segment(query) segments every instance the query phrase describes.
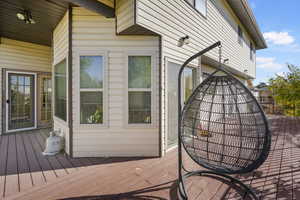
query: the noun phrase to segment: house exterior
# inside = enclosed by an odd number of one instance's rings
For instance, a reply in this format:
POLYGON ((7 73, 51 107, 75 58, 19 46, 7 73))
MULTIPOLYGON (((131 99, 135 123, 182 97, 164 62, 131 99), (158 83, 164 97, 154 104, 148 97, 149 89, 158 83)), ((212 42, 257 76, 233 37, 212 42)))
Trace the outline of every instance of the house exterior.
MULTIPOLYGON (((194 54, 218 41, 222 42, 223 59, 229 59, 224 66, 243 82, 255 78, 256 63, 255 51, 266 48, 266 44, 260 31, 247 0, 159 0, 155 1, 147 0, 66 0, 64 1, 47 1, 47 4, 29 3, 33 19, 35 7, 49 6, 49 18, 38 18, 47 21, 50 30, 40 35, 28 36, 24 33, 14 34, 10 26, 6 24, 1 32, 0 55, 2 98, 2 135, 14 131, 47 126, 40 119, 45 112, 52 113, 53 129, 64 134, 66 143, 66 152, 74 157, 147 156, 162 156, 170 149, 176 146, 177 138, 177 73, 184 61, 194 54), (20 108, 26 111, 14 117, 25 121, 34 121, 26 127, 10 127, 9 124, 13 124, 11 96, 13 81, 15 77, 19 80, 28 79, 31 84, 19 86, 19 81, 17 86, 23 88, 30 86, 30 92, 26 91, 33 101, 20 108), (52 87, 41 82, 44 75, 49 77, 52 73, 52 87), (190 43, 179 47, 178 43, 181 37, 189 37, 190 43), (47 105, 44 95, 53 96, 47 105), (45 92, 40 88, 46 87, 45 92)), ((183 103, 192 91, 218 64, 218 50, 215 49, 195 61, 185 70, 183 79, 184 91, 183 103)), ((36 24, 22 24, 17 26, 40 26, 38 19, 36 24)))

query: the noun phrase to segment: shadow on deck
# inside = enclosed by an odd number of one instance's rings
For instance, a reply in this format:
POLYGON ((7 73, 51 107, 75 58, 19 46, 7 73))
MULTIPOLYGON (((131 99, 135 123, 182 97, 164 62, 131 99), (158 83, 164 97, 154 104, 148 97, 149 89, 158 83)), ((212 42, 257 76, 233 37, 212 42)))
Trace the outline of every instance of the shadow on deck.
MULTIPOLYGON (((50 130, 41 130, 36 133, 13 135, 1 137, 0 155, 9 155, 4 160, 6 164, 0 163, 2 172, 5 176, 0 176, 0 192, 6 195, 13 194, 13 199, 62 199, 66 200, 77 199, 109 200, 113 199, 118 200, 160 200, 177 199, 177 151, 173 150, 162 158, 151 158, 147 159, 135 158, 88 158, 72 159, 64 155, 59 155, 55 157, 44 157, 40 154, 46 137, 45 133, 50 130), (23 150, 12 150, 23 140, 23 150), (49 179, 55 181, 43 185, 41 183, 49 179), (1 151, 4 143, 6 147, 6 154, 1 151), (72 175, 57 179, 59 176, 73 173, 72 175), (19 157, 24 154, 26 159, 19 157), (20 166, 26 166, 24 171, 20 166), (32 187, 25 188, 26 184, 32 187), (17 190, 22 193, 16 194, 17 190), (74 172, 79 169, 78 173, 74 172)), ((239 176, 238 178, 253 188, 261 199, 266 200, 276 199, 289 200, 296 200, 300 198, 300 119, 280 116, 270 116, 270 125, 273 135, 271 152, 266 162, 255 172, 239 176)), ((242 199, 240 193, 221 182, 207 177, 194 177, 186 182, 186 186, 191 199, 207 200, 228 199, 236 200, 242 199)), ((189 170, 201 168, 184 155, 184 161, 189 170)))
MULTIPOLYGON (((237 178, 241 179, 245 183, 251 186, 260 198, 264 200, 278 199, 285 200, 296 200, 300 199, 300 127, 300 118, 296 118, 279 116, 269 116, 272 134, 272 142, 271 151, 267 160, 258 170, 250 174, 242 175, 237 178)), ((224 199, 231 199, 233 200, 240 199, 238 194, 229 188, 224 197, 224 199)))
POLYGON ((144 158, 70 158, 67 154, 61 153, 55 156, 43 156, 42 153, 45 148, 45 142, 51 129, 39 129, 41 130, 36 130, 0 136, 0 197, 8 195, 6 191, 11 190, 20 192, 24 188, 23 184, 27 184, 26 187, 30 186, 38 185, 42 182, 46 183, 56 178, 58 178, 71 173, 79 168, 103 164, 107 164, 125 162, 136 160, 141 160, 144 158), (14 187, 17 189, 7 188, 9 187, 14 187), (11 181, 15 185, 10 185, 11 181))

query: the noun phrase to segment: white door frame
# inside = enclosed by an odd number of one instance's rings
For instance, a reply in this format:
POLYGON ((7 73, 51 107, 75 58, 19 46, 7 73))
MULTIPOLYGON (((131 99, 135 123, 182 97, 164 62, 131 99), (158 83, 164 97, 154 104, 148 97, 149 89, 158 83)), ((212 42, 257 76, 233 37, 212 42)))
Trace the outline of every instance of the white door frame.
POLYGON ((6 89, 5 94, 6 92, 6 99, 4 103, 6 104, 5 109, 6 107, 6 123, 5 125, 6 133, 14 132, 18 131, 22 131, 36 129, 37 127, 37 73, 20 71, 6 71, 6 89), (8 114, 9 109, 8 104, 6 101, 8 98, 9 92, 9 88, 8 75, 10 74, 16 74, 33 75, 34 77, 34 126, 32 127, 17 129, 9 130, 8 128, 9 112, 8 114))
MULTIPOLYGON (((166 76, 165 77, 166 81, 165 85, 166 91, 165 99, 166 105, 166 112, 165 110, 166 116, 166 120, 165 125, 166 123, 165 130, 165 147, 164 151, 167 152, 172 150, 178 147, 177 143, 171 146, 168 146, 168 116, 168 104, 169 106, 168 97, 168 79, 169 75, 168 70, 169 72, 169 68, 168 64, 171 63, 177 64, 181 66, 184 62, 179 60, 167 57, 165 57, 164 62, 166 76)), ((200 67, 191 63, 186 67, 188 67, 199 70, 197 73, 197 77, 194 78, 198 79, 202 76, 198 77, 198 73, 201 73, 202 69, 202 66, 200 66, 200 67)), ((181 94, 184 94, 184 84, 182 84, 181 93, 181 94)), ((203 81, 200 78, 199 82, 196 82, 195 85, 197 87, 199 83, 203 81)), ((182 96, 181 103, 183 104, 184 102, 183 95, 182 96)), ((201 61, 199 58, 198 62, 200 63, 201 61)), ((176 80, 178 79, 176 76, 176 80)))

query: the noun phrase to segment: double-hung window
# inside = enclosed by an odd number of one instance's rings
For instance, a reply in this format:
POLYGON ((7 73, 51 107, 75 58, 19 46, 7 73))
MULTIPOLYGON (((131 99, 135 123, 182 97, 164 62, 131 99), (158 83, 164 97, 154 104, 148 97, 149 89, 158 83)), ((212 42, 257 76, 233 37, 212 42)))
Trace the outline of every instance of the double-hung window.
POLYGON ((242 45, 243 43, 243 33, 242 29, 238 24, 238 43, 242 45))
POLYGON ((104 56, 100 55, 92 55, 94 56, 86 55, 79 55, 80 63, 80 124, 103 124, 104 118, 103 100, 104 76, 104 56))
POLYGON ((191 95, 193 91, 196 84, 197 78, 197 70, 194 68, 188 67, 184 69, 183 78, 184 83, 183 81, 184 89, 184 102, 186 102, 191 95))
POLYGON ((66 59, 64 59, 64 60, 54 66, 55 73, 54 74, 55 91, 54 95, 55 103, 55 116, 65 121, 67 120, 67 87, 66 64, 66 59))
POLYGON ((128 124, 151 124, 153 119, 152 118, 152 111, 151 113, 152 107, 152 56, 139 56, 133 55, 135 56, 128 56, 128 124))
POLYGON ((250 42, 250 60, 254 60, 254 58, 255 50, 252 42, 250 42))
POLYGON ((195 0, 195 7, 202 15, 206 16, 207 10, 207 0, 195 0))

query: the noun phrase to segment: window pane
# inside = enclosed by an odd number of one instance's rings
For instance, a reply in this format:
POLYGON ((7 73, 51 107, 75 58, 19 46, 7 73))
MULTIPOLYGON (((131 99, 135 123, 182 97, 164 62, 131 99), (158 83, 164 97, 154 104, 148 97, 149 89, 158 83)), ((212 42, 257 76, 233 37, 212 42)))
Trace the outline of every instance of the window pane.
POLYGON ((129 123, 135 123, 133 124, 144 123, 151 123, 151 92, 129 92, 129 123))
POLYGON ((243 32, 240 26, 238 26, 238 41, 241 45, 242 44, 243 36, 243 32))
POLYGON ((206 16, 206 1, 208 0, 196 0, 195 2, 195 6, 197 10, 201 13, 206 16))
POLYGON ((131 88, 151 88, 151 56, 129 56, 128 61, 128 87, 131 88))
POLYGON ((80 92, 80 123, 83 124, 99 124, 103 123, 103 96, 102 92, 80 92))
POLYGON ((194 86, 195 70, 191 68, 185 68, 184 71, 184 95, 185 93, 184 97, 184 101, 187 101, 191 94, 192 94, 194 86))
POLYGON ((188 3, 194 6, 194 0, 186 0, 188 3))
POLYGON ((51 91, 52 93, 51 84, 51 79, 50 77, 48 78, 43 78, 42 85, 43 90, 42 91, 42 98, 41 115, 41 120, 48 122, 52 121, 51 120, 51 101, 51 91))
POLYGON ((254 49, 253 46, 252 42, 250 42, 250 59, 253 60, 254 49))
POLYGON ((80 56, 80 87, 83 88, 103 88, 103 56, 80 56))
POLYGON ((59 117, 61 119, 66 121, 67 105, 66 97, 67 92, 66 83, 66 60, 63 60, 63 61, 55 66, 55 116, 59 117))

